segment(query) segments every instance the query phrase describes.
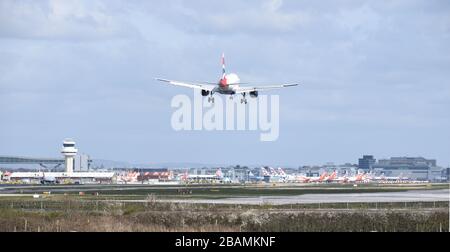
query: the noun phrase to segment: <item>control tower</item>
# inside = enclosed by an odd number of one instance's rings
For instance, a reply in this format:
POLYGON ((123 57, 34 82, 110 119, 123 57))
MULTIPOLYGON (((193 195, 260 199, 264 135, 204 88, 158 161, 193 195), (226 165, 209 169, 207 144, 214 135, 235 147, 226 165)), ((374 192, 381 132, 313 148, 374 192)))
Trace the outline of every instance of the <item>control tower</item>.
POLYGON ((78 150, 75 147, 75 142, 71 139, 65 139, 63 142, 63 147, 61 153, 64 155, 65 159, 66 172, 70 174, 71 173, 73 173, 74 167, 74 158, 76 155, 78 150))

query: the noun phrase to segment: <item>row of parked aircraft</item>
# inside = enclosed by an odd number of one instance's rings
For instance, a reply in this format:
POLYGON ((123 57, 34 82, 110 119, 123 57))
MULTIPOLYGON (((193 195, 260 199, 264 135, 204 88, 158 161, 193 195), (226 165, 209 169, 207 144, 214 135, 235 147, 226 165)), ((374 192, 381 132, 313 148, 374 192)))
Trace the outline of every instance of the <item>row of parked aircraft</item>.
MULTIPOLYGON (((398 181, 403 181, 409 179, 401 176, 396 177, 376 176, 371 173, 358 173, 354 175, 347 175, 339 176, 336 170, 331 173, 324 172, 318 176, 296 175, 288 174, 280 167, 277 169, 270 167, 267 168, 261 167, 260 175, 256 176, 251 171, 248 175, 248 179, 251 181, 265 181, 276 182, 311 183, 362 183, 375 182, 398 181)), ((185 174, 180 174, 180 179, 184 181, 189 180, 197 180, 208 179, 226 181, 228 177, 224 176, 220 168, 218 168, 215 174, 207 175, 188 174, 186 170, 185 174)))
MULTIPOLYGON (((256 176, 250 172, 248 177, 250 181, 267 181, 276 182, 311 183, 357 183, 380 182, 399 182, 408 180, 408 178, 401 175, 399 176, 376 176, 371 173, 358 173, 354 175, 347 175, 339 176, 337 172, 333 171, 332 173, 324 172, 318 176, 297 175, 287 174, 280 166, 277 170, 271 167, 266 168, 262 167, 261 168, 260 176, 256 176)), ((188 174, 188 172, 179 175, 179 179, 183 181, 192 180, 218 180, 227 182, 231 182, 230 178, 224 176, 220 168, 218 168, 215 174, 207 175, 188 174)), ((160 175, 164 177, 171 178, 170 174, 165 172, 156 172, 140 174, 141 173, 135 171, 123 174, 119 174, 117 178, 117 182, 137 182, 139 177, 143 177, 160 175)), ((59 183, 55 177, 44 173, 42 173, 40 182, 43 184, 55 184, 59 183)), ((6 172, 2 175, 6 176, 11 173, 6 172)))
POLYGON ((399 176, 390 176, 392 177, 382 175, 380 176, 376 176, 371 173, 358 173, 354 175, 347 175, 339 176, 337 172, 333 171, 332 173, 324 172, 319 176, 295 175, 287 175, 282 168, 275 169, 269 166, 269 171, 265 168, 261 166, 261 173, 263 177, 269 177, 286 182, 314 183, 365 183, 372 182, 395 181, 404 181, 409 179, 401 175, 399 176))

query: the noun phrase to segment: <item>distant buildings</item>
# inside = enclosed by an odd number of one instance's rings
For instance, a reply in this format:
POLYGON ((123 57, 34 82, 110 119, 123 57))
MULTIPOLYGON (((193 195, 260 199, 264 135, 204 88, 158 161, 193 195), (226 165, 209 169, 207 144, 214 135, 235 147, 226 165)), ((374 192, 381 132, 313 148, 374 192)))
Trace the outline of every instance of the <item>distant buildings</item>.
POLYGON ((412 180, 427 181, 425 180, 439 182, 448 180, 448 176, 443 168, 436 166, 436 159, 428 159, 421 157, 392 157, 388 159, 380 159, 377 163, 373 156, 369 155, 364 155, 363 158, 360 158, 358 167, 367 172, 372 172, 378 175, 383 175, 387 177, 406 177, 412 180))
POLYGON ((60 166, 62 170, 65 162, 64 158, 35 158, 31 157, 13 156, 0 156, 0 167, 7 169, 11 169, 30 168, 35 170, 42 169, 55 170, 59 168, 60 166))
POLYGON ((378 162, 379 165, 388 165, 409 166, 413 166, 424 165, 432 167, 436 167, 436 160, 434 159, 426 159, 422 157, 392 157, 389 159, 380 159, 378 162))
POLYGON ((85 172, 90 170, 90 163, 93 161, 91 160, 90 160, 89 156, 85 154, 79 154, 74 157, 74 171, 79 172, 85 172))
POLYGON ((446 178, 446 180, 444 181, 450 182, 450 168, 446 168, 442 170, 441 176, 444 178, 446 178))
POLYGON ((368 171, 372 170, 373 166, 376 162, 376 158, 375 160, 372 155, 364 155, 363 158, 360 158, 358 164, 358 168, 364 170, 364 171, 368 171))

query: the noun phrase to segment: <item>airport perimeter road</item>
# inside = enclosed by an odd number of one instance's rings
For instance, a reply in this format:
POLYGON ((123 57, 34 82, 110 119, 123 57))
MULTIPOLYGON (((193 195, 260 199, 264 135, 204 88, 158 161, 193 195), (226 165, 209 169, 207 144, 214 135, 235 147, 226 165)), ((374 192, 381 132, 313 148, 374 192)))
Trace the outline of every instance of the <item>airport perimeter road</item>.
POLYGON ((356 202, 410 202, 433 201, 450 201, 450 189, 444 189, 442 190, 417 190, 401 192, 390 192, 368 193, 351 193, 329 194, 307 194, 295 196, 271 196, 249 197, 243 197, 219 199, 202 199, 180 200, 160 200, 164 201, 202 203, 231 204, 274 204, 278 205, 289 204, 322 203, 356 202))

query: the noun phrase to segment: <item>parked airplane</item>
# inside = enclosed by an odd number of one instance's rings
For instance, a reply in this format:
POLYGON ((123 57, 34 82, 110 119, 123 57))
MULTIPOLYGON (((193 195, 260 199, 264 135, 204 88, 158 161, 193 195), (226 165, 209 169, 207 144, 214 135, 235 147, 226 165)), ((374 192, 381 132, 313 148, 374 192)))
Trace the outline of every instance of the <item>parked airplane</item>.
POLYGON ((123 174, 120 174, 117 179, 117 181, 125 183, 130 183, 139 181, 138 180, 139 172, 133 171, 129 172, 123 174))
POLYGON ((278 174, 282 176, 286 176, 287 175, 281 167, 279 167, 278 170, 278 174))
POLYGON ((273 167, 269 167, 270 173, 271 176, 275 176, 279 175, 275 170, 273 167))
POLYGON ((194 174, 188 174, 187 177, 188 180, 196 179, 199 180, 203 179, 208 180, 208 179, 219 180, 224 179, 223 174, 220 168, 219 167, 216 171, 216 173, 212 175, 200 174, 202 175, 194 174))
POLYGON ((242 87, 238 85, 245 83, 240 83, 240 79, 237 74, 234 73, 226 74, 225 65, 225 58, 223 53, 221 62, 222 64, 222 76, 218 82, 219 83, 209 82, 184 82, 178 81, 159 78, 156 78, 156 80, 168 83, 173 85, 180 86, 197 89, 200 89, 202 96, 208 96, 208 102, 214 103, 214 93, 217 93, 225 95, 230 95, 231 100, 235 94, 242 94, 241 103, 247 103, 246 94, 248 94, 253 98, 257 97, 259 91, 263 91, 271 89, 275 89, 293 86, 297 86, 297 83, 289 84, 266 85, 264 86, 246 86, 242 87))
MULTIPOLYGON (((248 177, 249 180, 253 182, 259 182, 264 180, 264 176, 262 171, 261 176, 258 176, 254 174, 251 172, 249 172, 248 177)), ((266 170, 263 168, 262 168, 262 169, 266 170)))
POLYGON ((398 176, 386 176, 382 175, 381 177, 375 178, 383 181, 392 181, 390 182, 394 181, 398 182, 410 180, 409 179, 408 177, 404 177, 402 173, 398 176))
POLYGON ((330 174, 331 175, 325 177, 322 181, 323 182, 334 182, 337 178, 337 173, 335 170, 334 172, 330 174))
POLYGON ((329 173, 325 172, 323 173, 318 177, 307 177, 309 178, 309 182, 323 182, 324 180, 328 175, 328 174, 329 173))
POLYGON ((301 175, 296 177, 296 180, 302 183, 319 182, 323 182, 325 178, 326 178, 328 174, 327 172, 323 172, 320 176, 316 177, 312 177, 301 175))
POLYGON ((185 181, 187 181, 189 176, 188 173, 187 169, 181 176, 180 174, 180 180, 185 181))
POLYGON ((261 173, 263 177, 266 176, 270 176, 270 175, 264 167, 261 167, 261 173))
POLYGON ((42 178, 40 181, 41 184, 59 184, 59 181, 53 176, 46 176, 44 172, 42 178))
POLYGON ((220 167, 219 169, 218 167, 218 169, 215 174, 217 176, 215 177, 223 178, 223 174, 220 167))
POLYGON ((370 178, 364 173, 360 173, 350 177, 345 177, 346 179, 342 182, 369 182, 370 180, 370 178))

